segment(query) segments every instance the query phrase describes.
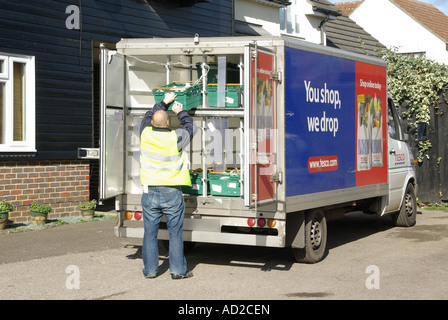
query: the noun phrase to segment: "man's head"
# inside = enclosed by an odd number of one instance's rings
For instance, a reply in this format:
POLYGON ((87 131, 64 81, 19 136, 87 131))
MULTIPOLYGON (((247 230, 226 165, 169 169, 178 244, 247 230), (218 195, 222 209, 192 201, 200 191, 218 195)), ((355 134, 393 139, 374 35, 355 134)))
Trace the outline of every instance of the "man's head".
POLYGON ((163 110, 159 110, 155 112, 151 121, 151 124, 155 127, 166 128, 170 126, 169 118, 167 113, 163 110))

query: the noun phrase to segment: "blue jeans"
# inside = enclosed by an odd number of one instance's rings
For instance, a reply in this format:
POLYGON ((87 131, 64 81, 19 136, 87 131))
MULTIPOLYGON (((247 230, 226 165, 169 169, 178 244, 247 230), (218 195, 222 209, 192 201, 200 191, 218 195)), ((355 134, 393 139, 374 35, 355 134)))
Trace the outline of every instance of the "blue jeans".
POLYGON ((178 188, 172 187, 156 186, 158 187, 149 187, 148 193, 143 193, 142 198, 142 202, 144 226, 144 234, 142 252, 142 256, 144 265, 143 274, 156 276, 158 271, 159 261, 157 233, 158 234, 159 225, 163 215, 165 216, 169 233, 169 266, 171 274, 187 275, 187 266, 184 254, 183 239, 183 231, 182 229, 185 212, 185 203, 182 192, 178 188))

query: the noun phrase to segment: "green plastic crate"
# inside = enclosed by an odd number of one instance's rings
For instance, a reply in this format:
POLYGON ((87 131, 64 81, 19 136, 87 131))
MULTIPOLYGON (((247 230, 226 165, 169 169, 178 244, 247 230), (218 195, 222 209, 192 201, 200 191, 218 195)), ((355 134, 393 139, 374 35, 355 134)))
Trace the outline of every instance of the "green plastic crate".
MULTIPOLYGON (((164 86, 154 88, 152 91, 154 95, 156 103, 161 102, 164 98, 166 92, 174 92, 177 96, 175 100, 183 104, 183 110, 189 110, 197 107, 202 104, 202 82, 194 83, 196 82, 174 81, 169 84, 164 86)), ((171 110, 171 106, 167 110, 171 110)))
MULTIPOLYGON (((203 179, 202 169, 200 172, 192 171, 190 171, 190 176, 192 185, 191 187, 187 186, 182 186, 181 188, 182 192, 186 194, 197 195, 202 195, 203 193, 203 186, 202 177, 203 179)), ((209 186, 207 189, 209 190, 209 186)))
MULTIPOLYGON (((225 107, 229 107, 233 108, 237 107, 241 107, 241 94, 244 87, 237 84, 228 83, 230 84, 226 84, 225 107)), ((208 103, 210 107, 218 107, 218 91, 216 83, 212 83, 207 85, 208 99, 208 103)))
POLYGON ((238 173, 224 172, 220 173, 214 172, 210 172, 208 175, 210 186, 210 191, 211 195, 228 196, 240 196, 240 174, 238 173))

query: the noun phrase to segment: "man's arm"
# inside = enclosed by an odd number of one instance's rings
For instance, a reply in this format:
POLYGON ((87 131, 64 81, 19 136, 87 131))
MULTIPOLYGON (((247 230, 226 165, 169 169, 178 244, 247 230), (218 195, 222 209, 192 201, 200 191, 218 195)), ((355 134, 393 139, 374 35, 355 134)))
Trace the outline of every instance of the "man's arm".
POLYGON ((175 103, 172 108, 173 112, 177 114, 181 127, 182 128, 175 129, 178 137, 178 150, 180 151, 186 147, 190 142, 194 135, 197 131, 197 128, 192 117, 185 111, 182 110, 182 105, 175 103))

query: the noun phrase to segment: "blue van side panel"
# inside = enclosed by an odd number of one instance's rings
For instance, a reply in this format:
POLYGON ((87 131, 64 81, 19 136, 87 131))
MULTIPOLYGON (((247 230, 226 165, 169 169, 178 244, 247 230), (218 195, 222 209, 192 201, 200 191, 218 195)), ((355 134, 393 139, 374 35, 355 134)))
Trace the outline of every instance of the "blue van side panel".
POLYGON ((285 48, 285 141, 286 193, 287 197, 347 188, 356 186, 356 136, 355 61, 291 48, 285 48))

